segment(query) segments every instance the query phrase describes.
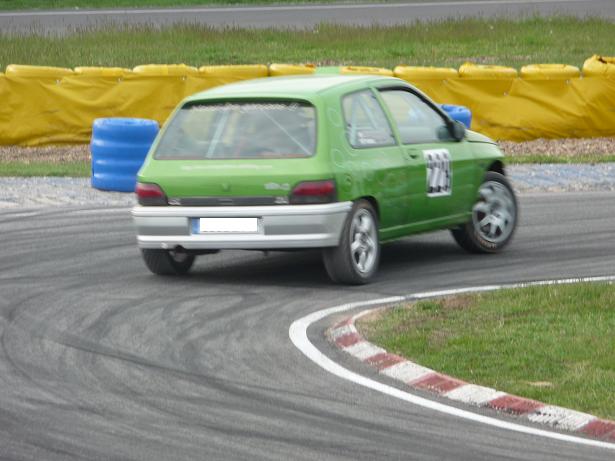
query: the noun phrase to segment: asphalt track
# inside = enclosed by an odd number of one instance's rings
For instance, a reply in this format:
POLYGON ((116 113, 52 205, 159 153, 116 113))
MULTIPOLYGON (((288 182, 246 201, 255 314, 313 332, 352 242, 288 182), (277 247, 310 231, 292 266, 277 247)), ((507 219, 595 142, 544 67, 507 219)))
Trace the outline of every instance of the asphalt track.
MULTIPOLYGON (((525 195, 521 197, 522 222, 511 248, 497 256, 472 256, 460 251, 446 232, 408 238, 385 247, 379 279, 367 287, 339 287, 328 282, 317 253, 283 253, 225 252, 199 260, 193 273, 185 278, 160 278, 148 274, 140 259, 127 209, 56 208, 2 211, 0 215, 0 459, 72 459, 359 459, 576 460, 613 459, 614 452, 510 432, 436 413, 374 392, 329 374, 303 356, 290 342, 287 329, 294 320, 320 309, 342 303, 436 289, 543 279, 612 274, 615 251, 615 203, 612 192, 525 195)), ((311 341, 343 366, 388 383, 327 344, 322 334, 332 317, 308 330, 311 341)))
POLYGON ((0 31, 7 33, 62 33, 79 28, 98 27, 109 23, 126 25, 145 24, 159 27, 179 23, 197 23, 217 27, 235 26, 260 28, 277 27, 307 28, 325 22, 332 23, 369 25, 373 24, 392 25, 418 21, 428 21, 452 18, 475 17, 514 17, 563 14, 581 17, 592 16, 615 19, 615 1, 611 0, 455 0, 451 1, 415 1, 368 4, 306 4, 282 6, 185 8, 160 9, 68 10, 12 12, 0 12, 0 31))

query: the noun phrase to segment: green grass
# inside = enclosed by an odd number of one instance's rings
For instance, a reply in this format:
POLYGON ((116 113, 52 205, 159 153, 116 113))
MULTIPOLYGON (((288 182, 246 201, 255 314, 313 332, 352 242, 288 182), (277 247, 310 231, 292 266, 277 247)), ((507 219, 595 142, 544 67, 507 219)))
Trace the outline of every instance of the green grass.
POLYGON ((423 365, 470 382, 483 385, 548 403, 575 409, 615 420, 615 400, 612 393, 615 388, 615 284, 576 284, 509 290, 438 300, 428 300, 390 310, 375 319, 359 321, 359 328, 369 340, 393 352, 410 358, 423 365))
POLYGON ((19 162, 0 162, 0 176, 30 177, 33 176, 56 176, 79 177, 89 177, 91 172, 90 170, 91 166, 89 162, 68 162, 62 163, 40 162, 27 163, 19 162))
POLYGON ((218 28, 196 25, 178 25, 160 30, 149 26, 107 26, 101 29, 77 30, 65 36, 41 36, 34 30, 19 36, 0 34, 0 68, 12 63, 69 67, 84 66, 116 66, 129 67, 149 63, 184 63, 192 65, 284 62, 288 63, 311 62, 321 65, 371 65, 391 68, 399 64, 447 66, 457 67, 465 61, 507 65, 518 67, 530 63, 560 62, 581 66, 585 59, 594 54, 612 54, 615 23, 600 19, 578 19, 567 17, 544 18, 534 17, 518 21, 478 19, 450 20, 433 23, 414 23, 403 26, 351 26, 324 24, 308 30, 299 30, 218 28))

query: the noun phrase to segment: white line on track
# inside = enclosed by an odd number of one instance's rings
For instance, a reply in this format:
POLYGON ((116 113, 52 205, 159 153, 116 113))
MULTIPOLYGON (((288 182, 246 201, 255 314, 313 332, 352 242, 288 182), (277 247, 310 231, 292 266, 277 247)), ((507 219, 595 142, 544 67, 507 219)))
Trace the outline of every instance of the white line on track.
POLYGON ((565 284, 584 282, 596 282, 615 281, 615 276, 602 276, 569 279, 551 280, 505 285, 492 285, 477 287, 434 291, 372 300, 341 305, 321 310, 308 315, 293 322, 289 329, 289 336, 294 345, 308 358, 325 370, 341 378, 404 401, 435 411, 503 429, 546 438, 583 445, 608 449, 615 451, 615 444, 558 433, 526 426, 502 420, 454 407, 413 394, 365 377, 346 369, 323 354, 308 340, 307 329, 313 324, 331 315, 369 306, 391 304, 409 300, 428 298, 474 292, 491 291, 504 288, 519 288, 531 286, 565 284))
MULTIPOLYGON (((574 3, 580 3, 580 0, 471 0, 467 1, 450 1, 411 3, 353 4, 323 5, 296 5, 253 7, 213 7, 191 8, 151 8, 88 10, 26 11, 5 12, 0 13, 0 17, 32 17, 55 16, 88 16, 111 15, 140 15, 161 14, 226 13, 290 11, 298 11, 368 9, 433 7, 454 6, 486 6, 551 4, 574 3)), ((599 0, 584 0, 586 2, 597 1, 599 0)))

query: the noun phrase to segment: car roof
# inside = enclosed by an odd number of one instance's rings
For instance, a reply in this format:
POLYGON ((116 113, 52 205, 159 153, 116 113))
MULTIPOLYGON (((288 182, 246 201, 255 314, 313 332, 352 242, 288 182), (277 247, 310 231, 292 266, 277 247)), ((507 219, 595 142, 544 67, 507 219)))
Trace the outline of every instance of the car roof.
POLYGON ((345 91, 363 87, 370 83, 383 82, 393 82, 406 83, 397 78, 368 75, 299 75, 301 76, 267 77, 219 86, 209 90, 198 93, 189 97, 186 101, 196 101, 208 99, 217 99, 229 97, 282 97, 310 99, 318 94, 332 90, 345 91))

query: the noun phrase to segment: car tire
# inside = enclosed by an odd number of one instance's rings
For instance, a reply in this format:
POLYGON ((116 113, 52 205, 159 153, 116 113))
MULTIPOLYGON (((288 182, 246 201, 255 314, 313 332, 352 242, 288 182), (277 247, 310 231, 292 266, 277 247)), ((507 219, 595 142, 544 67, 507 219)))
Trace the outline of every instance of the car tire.
POLYGON ((340 242, 337 247, 323 249, 323 259, 326 270, 332 281, 339 283, 356 285, 368 283, 377 271, 380 257, 380 246, 378 232, 378 219, 373 207, 366 199, 355 202, 347 218, 342 231, 340 242))
POLYGON ((185 274, 189 271, 193 264, 196 256, 184 252, 180 252, 158 249, 141 249, 143 259, 148 269, 153 273, 159 275, 180 275, 185 274))
POLYGON ((515 231, 518 219, 518 204, 512 187, 504 175, 496 172, 487 172, 483 182, 480 186, 478 192, 479 198, 472 208, 472 217, 468 222, 451 231, 456 242, 466 251, 474 253, 496 253, 503 249, 511 240, 515 231))

